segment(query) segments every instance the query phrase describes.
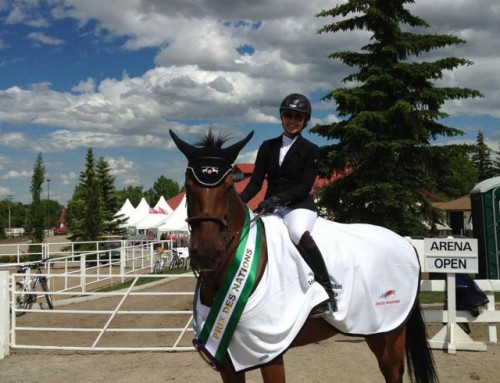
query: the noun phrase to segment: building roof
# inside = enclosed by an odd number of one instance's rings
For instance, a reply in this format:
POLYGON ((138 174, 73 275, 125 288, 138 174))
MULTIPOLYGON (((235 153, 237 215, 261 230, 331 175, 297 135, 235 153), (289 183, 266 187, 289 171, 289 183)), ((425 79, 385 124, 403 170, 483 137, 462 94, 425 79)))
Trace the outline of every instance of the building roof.
POLYGON ((466 195, 457 199, 449 201, 443 202, 434 202, 432 205, 437 208, 448 211, 470 211, 471 209, 471 204, 470 195, 466 195))
POLYGON ((182 200, 185 193, 183 190, 182 192, 181 192, 175 196, 167 200, 168 205, 174 210, 175 210, 182 200))
POLYGON ((235 163, 233 172, 240 172, 246 175, 250 175, 253 173, 255 166, 254 164, 236 164, 235 163))
MULTIPOLYGON (((255 168, 254 164, 243 163, 245 164, 235 164, 232 172, 236 175, 234 184, 235 190, 240 194, 248 184, 255 168)), ((267 180, 264 180, 262 188, 247 204, 250 209, 255 210, 259 204, 264 200, 267 189, 267 180)), ((334 173, 330 179, 328 179, 317 177, 312 189, 312 195, 322 188, 341 177, 341 174, 334 173)), ((181 192, 181 193, 167 200, 168 205, 174 210, 179 204, 181 202, 185 192, 181 192)))
MULTIPOLYGON (((440 209, 450 211, 470 211, 471 209, 470 194, 451 201, 442 201, 434 195, 429 192, 428 196, 431 201, 433 206, 440 209)), ((240 194, 248 184, 255 168, 255 164, 235 164, 233 172, 236 175, 241 175, 235 177, 234 188, 240 194)), ((344 175, 342 174, 334 173, 329 179, 317 177, 312 189, 312 194, 314 194, 318 191, 344 175)), ((260 202, 264 200, 267 189, 267 180, 264 180, 263 186, 259 192, 246 204, 250 209, 255 210, 260 202)), ((185 193, 184 191, 167 200, 168 205, 174 210, 182 200, 185 193)))
MULTIPOLYGON (((267 180, 264 180, 264 181, 263 185, 261 189, 247 204, 248 207, 252 210, 256 210, 259 203, 263 201, 264 200, 267 189, 267 180)), ((239 194, 243 191, 248 184, 250 180, 250 177, 247 177, 242 180, 234 183, 234 186, 236 190, 239 194)))

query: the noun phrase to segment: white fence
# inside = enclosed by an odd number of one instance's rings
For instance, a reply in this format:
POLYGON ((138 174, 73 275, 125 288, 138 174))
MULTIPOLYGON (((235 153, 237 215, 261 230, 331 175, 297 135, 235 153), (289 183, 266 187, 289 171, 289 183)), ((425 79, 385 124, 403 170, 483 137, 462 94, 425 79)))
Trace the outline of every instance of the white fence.
MULTIPOLYGON (((20 293, 13 289, 4 297, 5 291, 9 291, 8 285, 13 286, 21 275, 0 271, 0 306, 7 309, 0 312, 0 344, 2 348, 0 359, 9 354, 9 349, 34 349, 86 351, 192 351, 192 311, 191 304, 194 288, 194 276, 189 272, 178 275, 161 274, 157 275, 117 275, 118 280, 125 279, 131 284, 124 289, 109 292, 73 291, 49 292, 55 309, 49 310, 42 292, 38 290, 39 296, 31 309, 17 309, 14 305, 9 308, 9 301, 13 302, 20 293), (190 284, 180 292, 175 285, 190 284), (140 280, 148 278, 147 284, 139 286, 140 280), (24 312, 22 316, 15 315, 24 312)), ((54 285, 61 284, 53 279, 79 278, 78 276, 55 274, 43 274, 52 280, 54 285)))
MULTIPOLYGON (((16 261, 11 263, 21 264, 23 257, 27 257, 39 259, 57 258, 62 259, 66 258, 74 260, 81 255, 89 255, 98 253, 103 256, 105 253, 114 254, 122 249, 129 251, 135 249, 135 250, 154 249, 157 245, 161 245, 169 249, 176 245, 170 240, 126 240, 117 239, 113 240, 69 242, 68 241, 54 242, 45 242, 33 244, 29 243, 5 244, 0 244, 0 257, 14 257, 16 261), (40 251, 34 251, 29 249, 40 249, 40 251)), ((0 267, 4 266, 4 262, 1 262, 0 267)))
POLYGON ((500 292, 500 280, 474 280, 488 298, 489 302, 485 307, 480 310, 479 316, 475 317, 468 311, 456 311, 456 303, 455 288, 446 290, 446 284, 455 286, 455 274, 447 274, 447 280, 427 280, 421 282, 421 291, 438 292, 447 292, 448 302, 448 310, 427 309, 423 311, 424 318, 425 322, 432 323, 445 323, 442 329, 429 342, 431 348, 443 349, 453 355, 457 350, 486 351, 487 347, 485 343, 480 342, 476 342, 467 335, 456 323, 488 323, 488 338, 489 342, 498 343, 497 327, 497 323, 500 323, 500 311, 496 309, 495 292, 500 292))
MULTIPOLYGON (((111 292, 74 291, 53 291, 54 311, 35 307, 21 317, 15 317, 15 309, 9 313, 9 302, 15 299, 15 293, 8 286, 13 283, 16 275, 0 271, 0 359, 9 353, 10 348, 95 351, 185 351, 194 350, 191 345, 192 331, 192 310, 190 306, 194 289, 194 279, 191 273, 174 276, 170 275, 116 274, 114 278, 132 280, 131 286, 124 290, 111 292), (139 280, 146 277, 160 279, 141 288, 137 286, 139 280), (132 336, 130 344, 118 345, 113 341, 128 335, 132 336), (129 302, 134 299, 139 308, 131 308, 129 302), (53 334, 67 334, 62 340, 53 334), (175 283, 181 283, 182 288, 178 289, 175 283), (151 326, 153 321, 161 326, 151 326), (136 318, 127 321, 121 318, 136 318), (147 307, 148 302, 152 303, 152 307, 147 307), (106 304, 102 307, 102 303, 109 300, 106 304)), ((474 317, 467 311, 451 311, 435 309, 423 310, 425 322, 446 323, 435 338, 429 340, 431 347, 447 349, 449 353, 459 350, 486 350, 485 343, 475 342, 470 338, 461 336, 456 326, 457 322, 480 323, 487 323, 489 342, 497 343, 497 325, 500 321, 500 312, 496 309, 494 292, 500 292, 500 280, 476 280, 476 282, 487 295, 490 302, 481 312, 479 316, 474 317)), ((445 281, 422 281, 421 291, 446 291, 445 281)), ((59 278, 63 280, 80 277, 69 274, 47 274, 51 280, 59 278)), ((452 309, 455 303, 448 300, 448 309, 452 309)), ((44 302, 41 296, 39 302, 44 302)), ((59 284, 54 281, 53 286, 59 284)))
POLYGON ((17 262, 13 263, 0 263, 0 270, 8 270, 12 272, 21 264, 29 264, 34 262, 20 262, 22 256, 29 255, 45 262, 45 269, 47 274, 56 274, 61 276, 65 279, 57 278, 58 286, 54 288, 53 283, 49 280, 50 291, 73 291, 79 288, 84 292, 103 285, 107 281, 116 281, 117 275, 121 276, 122 283, 128 274, 150 273, 157 257, 156 246, 164 247, 166 255, 172 257, 173 245, 172 240, 156 241, 145 241, 138 243, 124 240, 114 241, 83 242, 73 243, 69 242, 55 243, 42 243, 42 253, 27 253, 28 244, 11 246, 10 250, 15 252, 9 254, 4 251, 0 256, 16 256, 17 262), (89 245, 96 249, 91 251, 87 250, 78 250, 79 245, 89 245))

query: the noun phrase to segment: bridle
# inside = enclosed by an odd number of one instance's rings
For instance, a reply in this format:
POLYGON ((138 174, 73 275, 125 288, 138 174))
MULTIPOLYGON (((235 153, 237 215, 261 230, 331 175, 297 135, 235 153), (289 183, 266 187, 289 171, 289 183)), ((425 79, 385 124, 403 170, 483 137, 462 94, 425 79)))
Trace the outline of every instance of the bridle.
MULTIPOLYGON (((211 221, 217 223, 221 229, 221 237, 224 247, 224 252, 228 251, 235 238, 241 238, 241 234, 244 229, 248 227, 254 222, 261 217, 262 213, 256 213, 248 224, 243 224, 238 230, 231 232, 229 230, 229 225, 230 223, 229 218, 231 215, 233 208, 232 198, 229 198, 228 206, 226 210, 226 214, 222 217, 216 215, 206 214, 202 214, 190 216, 189 202, 192 197, 186 189, 186 198, 188 206, 188 217, 186 221, 188 224, 188 229, 191 234, 195 227, 204 222, 211 221)), ((194 274, 197 279, 201 279, 199 270, 193 262, 191 266, 194 274)), ((234 194, 235 192, 234 185, 230 185, 234 194)), ((239 246, 237 245, 235 249, 239 246)))
MULTIPOLYGON (((241 229, 234 232, 229 232, 229 220, 232 210, 232 198, 230 198, 224 217, 210 214, 205 214, 191 215, 190 210, 190 200, 192 200, 189 190, 186 189, 186 196, 188 217, 186 221, 188 224, 188 229, 191 234, 190 237, 191 242, 193 238, 192 231, 203 222, 214 222, 219 225, 221 231, 219 237, 223 246, 222 252, 226 253, 229 249, 235 238, 240 236, 241 229)), ((193 273, 198 280, 203 279, 201 276, 200 271, 195 262, 191 261, 191 266, 193 273)), ((196 184, 203 187, 206 186, 194 180, 196 184)), ((189 249, 193 245, 190 242, 189 249)), ((233 184, 231 187, 234 190, 233 184)))
POLYGON ((223 216, 218 215, 222 207, 213 214, 202 210, 193 213, 193 207, 200 203, 213 201, 200 199, 193 201, 192 191, 189 190, 187 172, 191 172, 193 181, 197 187, 210 188, 219 186, 222 181, 227 181, 228 175, 232 174, 232 167, 240 151, 253 136, 253 131, 241 140, 227 147, 222 147, 228 137, 221 135, 216 136, 210 128, 207 133, 197 146, 188 143, 180 138, 171 129, 169 132, 175 144, 188 160, 188 165, 186 173, 186 195, 188 211, 187 223, 191 234, 189 248, 193 253, 191 260, 191 265, 196 276, 196 271, 200 272, 199 266, 203 267, 202 274, 210 273, 224 263, 221 257, 231 251, 235 238, 240 236, 242 227, 232 233, 230 226, 234 230, 237 226, 235 222, 231 222, 233 209, 232 203, 233 199, 238 197, 234 190, 232 181, 228 188, 219 189, 227 194, 221 195, 218 190, 214 191, 219 198, 230 198, 223 216), (220 227, 218 231, 215 226, 210 225, 203 231, 204 222, 211 222, 220 227), (210 258, 203 260, 197 255, 201 252, 210 258), (218 238, 210 238, 213 233, 218 238), (197 228, 201 228, 198 233, 197 228))

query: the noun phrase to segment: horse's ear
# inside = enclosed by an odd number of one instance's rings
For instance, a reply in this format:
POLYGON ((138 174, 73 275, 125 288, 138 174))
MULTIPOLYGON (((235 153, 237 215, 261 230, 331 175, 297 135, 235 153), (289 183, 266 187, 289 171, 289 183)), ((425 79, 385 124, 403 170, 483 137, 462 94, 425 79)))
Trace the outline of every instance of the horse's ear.
POLYGON ((224 149, 225 154, 230 158, 230 162, 233 163, 236 159, 240 151, 248 142, 252 137, 255 131, 251 131, 244 139, 224 149))
POLYGON ((174 142, 180 151, 189 159, 192 153, 196 150, 195 146, 191 145, 184 141, 173 132, 173 130, 169 129, 169 132, 174 142))

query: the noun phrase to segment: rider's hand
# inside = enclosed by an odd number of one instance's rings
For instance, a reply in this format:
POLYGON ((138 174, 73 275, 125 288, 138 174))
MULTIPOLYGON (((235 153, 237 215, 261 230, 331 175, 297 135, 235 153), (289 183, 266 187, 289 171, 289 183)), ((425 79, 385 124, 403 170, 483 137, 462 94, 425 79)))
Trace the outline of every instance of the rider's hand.
POLYGON ((259 205, 258 204, 257 211, 258 213, 262 214, 274 211, 277 206, 281 204, 281 199, 277 196, 276 195, 262 201, 259 205))

